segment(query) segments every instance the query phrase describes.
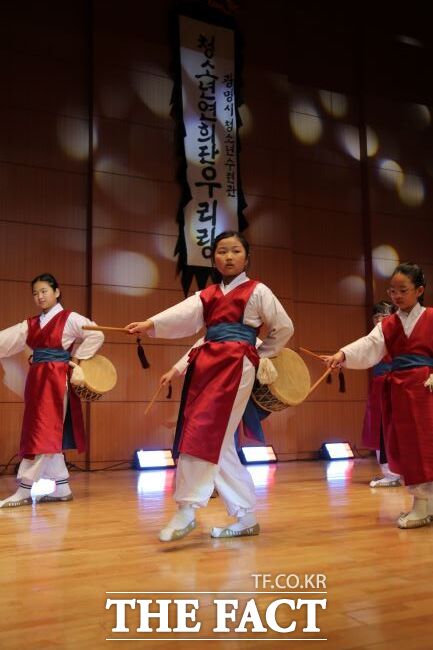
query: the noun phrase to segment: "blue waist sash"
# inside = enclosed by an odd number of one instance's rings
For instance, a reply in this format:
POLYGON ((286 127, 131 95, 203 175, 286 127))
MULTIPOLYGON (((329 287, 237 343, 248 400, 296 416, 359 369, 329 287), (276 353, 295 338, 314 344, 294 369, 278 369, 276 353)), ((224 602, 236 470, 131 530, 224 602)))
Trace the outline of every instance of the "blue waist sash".
POLYGON ((392 367, 391 363, 380 362, 375 366, 373 368, 373 377, 381 376, 391 371, 392 367))
POLYGON ((433 358, 427 356, 415 354, 407 354, 395 357, 392 361, 392 371, 405 370, 410 369, 416 367, 426 366, 433 367, 433 358))
POLYGON ((33 351, 32 363, 57 362, 68 362, 71 358, 70 352, 61 348, 35 348, 33 351))
POLYGON ((222 323, 209 326, 206 333, 205 338, 206 341, 220 342, 227 341, 244 341, 249 343, 254 346, 256 343, 256 328, 237 322, 234 323, 222 323))

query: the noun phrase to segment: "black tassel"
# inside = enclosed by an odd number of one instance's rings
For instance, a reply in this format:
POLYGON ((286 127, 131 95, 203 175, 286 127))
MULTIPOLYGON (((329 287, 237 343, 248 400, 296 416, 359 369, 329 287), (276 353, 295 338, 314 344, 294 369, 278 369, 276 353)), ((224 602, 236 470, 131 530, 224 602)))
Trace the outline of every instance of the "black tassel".
POLYGON ((339 384, 339 391, 340 393, 344 393, 346 392, 345 377, 343 372, 341 368, 340 369, 338 374, 339 384))
POLYGON ((172 386, 170 382, 169 384, 168 390, 167 394, 166 399, 171 399, 172 395, 172 386))
POLYGON ((150 367, 150 365, 146 357, 143 346, 141 344, 141 340, 138 336, 136 340, 137 344, 137 354, 143 369, 146 369, 150 367))
POLYGON ((332 384, 332 373, 330 373, 327 375, 326 382, 328 384, 332 384))

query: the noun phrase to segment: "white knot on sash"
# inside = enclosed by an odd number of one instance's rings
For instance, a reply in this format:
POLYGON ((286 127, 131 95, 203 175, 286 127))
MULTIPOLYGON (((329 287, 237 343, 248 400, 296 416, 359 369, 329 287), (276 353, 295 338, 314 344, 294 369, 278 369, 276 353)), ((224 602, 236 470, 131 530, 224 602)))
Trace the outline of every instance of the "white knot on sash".
MULTIPOLYGON (((278 377, 278 373, 275 367, 269 358, 261 358, 259 362, 257 373, 257 378, 260 384, 265 385, 271 384, 275 382, 278 377)), ((433 377, 433 375, 430 376, 433 377)))
POLYGON ((83 369, 77 364, 71 361, 69 364, 73 369, 70 379, 71 384, 82 387, 85 385, 85 377, 83 369))
POLYGON ((433 392, 433 374, 430 374, 428 378, 424 383, 425 388, 429 388, 430 392, 433 392))

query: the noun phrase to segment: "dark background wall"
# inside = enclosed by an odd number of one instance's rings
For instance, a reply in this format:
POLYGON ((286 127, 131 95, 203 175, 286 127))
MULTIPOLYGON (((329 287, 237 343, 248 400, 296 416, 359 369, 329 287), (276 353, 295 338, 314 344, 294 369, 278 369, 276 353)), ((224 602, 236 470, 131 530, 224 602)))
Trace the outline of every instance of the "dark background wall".
MULTIPOLYGON (((291 347, 303 346, 319 352, 331 351, 366 332, 373 301, 385 298, 388 278, 398 260, 412 259, 423 265, 429 282, 426 302, 431 304, 433 268, 431 210, 433 162, 430 16, 427 3, 413 2, 400 13, 394 3, 287 2, 246 0, 237 3, 236 17, 244 43, 241 173, 248 206, 246 234, 252 245, 251 275, 270 285, 294 319, 296 331, 291 347)), ((169 27, 175 1, 106 0, 33 3, 3 1, 0 31, 1 70, 0 127, 0 329, 20 321, 34 312, 28 281, 37 274, 49 270, 61 281, 65 306, 90 315, 101 324, 118 325, 147 317, 183 298, 173 253, 177 237, 176 213, 180 195, 174 141, 174 123, 170 115, 172 44, 169 27)), ((143 414, 163 372, 185 352, 191 340, 151 341, 146 345, 152 368, 144 373, 136 361, 134 343, 119 336, 108 337, 105 352, 118 368, 119 384, 103 401, 88 408, 90 439, 88 459, 94 467, 130 458, 137 446, 170 447, 179 401, 179 385, 170 402, 161 397, 146 418, 143 414)), ((336 385, 322 385, 305 404, 274 415, 265 425, 267 436, 282 459, 313 457, 324 439, 345 439, 359 446, 368 373, 347 371, 347 393, 339 394, 336 385)), ((26 354, 0 362, 0 463, 6 462, 18 449, 26 354)), ((323 369, 314 362, 308 362, 314 380, 323 369)))

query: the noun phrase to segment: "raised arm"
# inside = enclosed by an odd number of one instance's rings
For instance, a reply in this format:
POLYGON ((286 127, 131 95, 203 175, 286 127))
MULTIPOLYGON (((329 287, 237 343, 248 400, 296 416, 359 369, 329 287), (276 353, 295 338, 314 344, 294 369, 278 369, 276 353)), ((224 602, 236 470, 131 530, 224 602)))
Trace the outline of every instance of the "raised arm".
POLYGON ((381 323, 378 323, 369 334, 341 348, 336 354, 328 356, 323 354, 322 359, 328 367, 336 367, 344 363, 347 368, 354 369, 366 369, 378 364, 387 353, 386 347, 383 335, 381 323))
POLYGON ((132 333, 146 333, 149 337, 164 338, 181 338, 196 334, 204 325, 202 304, 199 293, 196 294, 173 306, 151 317, 145 321, 131 323, 125 327, 132 333))

